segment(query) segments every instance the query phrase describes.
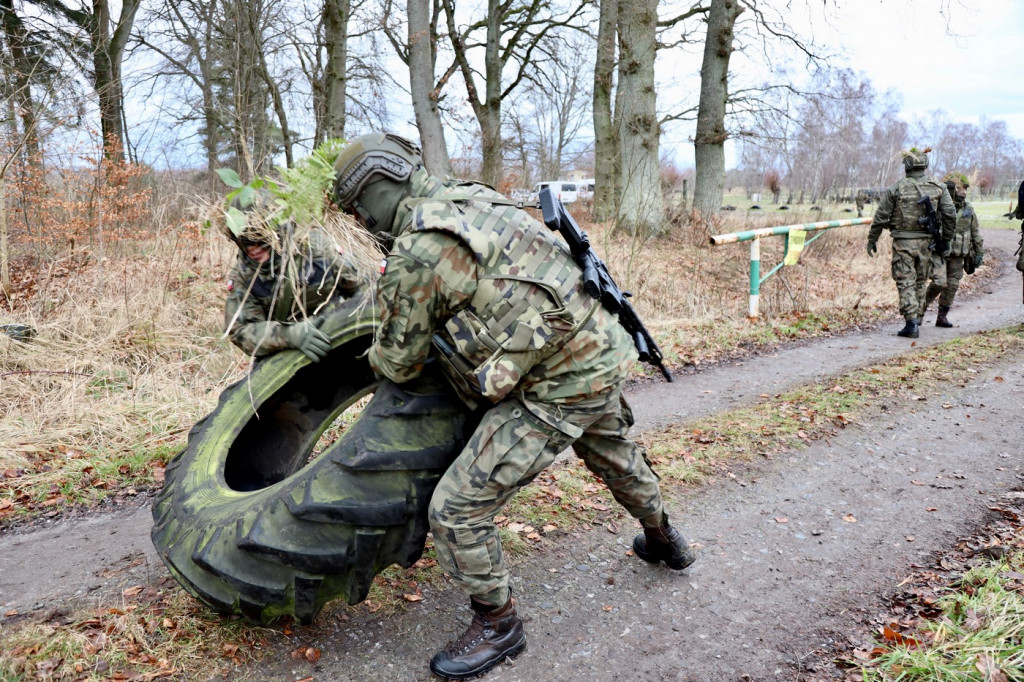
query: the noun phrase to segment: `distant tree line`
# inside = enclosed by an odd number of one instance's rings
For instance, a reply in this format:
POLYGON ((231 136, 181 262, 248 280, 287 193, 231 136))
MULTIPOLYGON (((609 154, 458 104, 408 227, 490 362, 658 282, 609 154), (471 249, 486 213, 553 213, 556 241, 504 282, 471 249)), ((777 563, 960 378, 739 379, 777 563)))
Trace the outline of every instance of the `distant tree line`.
MULTIPOLYGON (((847 186, 882 184, 893 176, 898 148, 921 138, 895 115, 894 102, 851 72, 831 70, 828 57, 810 37, 798 35, 786 22, 792 12, 828 12, 830 2, 795 0, 783 4, 754 0, 698 0, 689 3, 652 0, 487 0, 481 4, 447 0, 125 0, 0 0, 0 86, 5 98, 4 160, 43 165, 48 144, 57 144, 67 131, 98 125, 105 156, 113 162, 151 160, 162 145, 172 167, 182 167, 181 147, 202 158, 208 192, 219 191, 214 169, 234 167, 243 179, 268 172, 276 159, 288 163, 323 140, 395 126, 406 113, 394 103, 409 100, 428 168, 440 175, 469 173, 504 190, 560 176, 573 167, 590 166, 596 179, 595 214, 637 234, 655 234, 664 227, 661 137, 667 126, 692 125, 696 164, 692 203, 695 218, 709 224, 720 209, 725 183, 725 142, 739 138, 742 150, 740 169, 752 184, 774 172, 784 186, 813 200, 847 186), (654 64, 673 61, 681 50, 703 53, 699 90, 682 102, 659 101, 654 64), (751 86, 734 78, 737 56, 775 65, 773 81, 751 86), (799 87, 782 66, 794 54, 817 76, 799 87)), ((938 150, 936 161, 1000 186, 1021 164, 1020 144, 993 122, 965 131, 948 122, 927 140, 938 150)), ((946 9, 949 0, 929 0, 946 9)))
POLYGON ((904 174, 900 152, 913 146, 931 148, 929 174, 942 178, 950 171, 965 174, 980 194, 1003 196, 1015 191, 1024 176, 1024 144, 1010 135, 1005 122, 982 119, 978 124, 954 122, 944 110, 934 111, 911 124, 897 118, 898 102, 896 94, 876 92, 869 80, 848 69, 817 71, 806 94, 775 90, 764 101, 772 104, 745 119, 751 134, 741 136, 739 160, 733 180, 750 193, 766 188, 773 190, 773 203, 852 201, 857 189, 875 189, 890 185, 904 174))

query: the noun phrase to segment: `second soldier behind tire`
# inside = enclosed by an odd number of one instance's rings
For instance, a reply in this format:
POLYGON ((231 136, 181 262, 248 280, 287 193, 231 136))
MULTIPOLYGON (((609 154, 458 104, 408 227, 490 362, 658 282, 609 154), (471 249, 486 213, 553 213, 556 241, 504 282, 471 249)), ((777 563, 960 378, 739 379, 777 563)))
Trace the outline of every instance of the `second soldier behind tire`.
POLYGON ((356 293, 365 283, 320 228, 309 229, 302 239, 297 239, 292 223, 278 221, 273 197, 265 190, 231 201, 243 225, 223 226, 224 233, 239 248, 238 256, 228 280, 228 293, 225 303, 225 327, 231 342, 246 353, 257 358, 288 349, 299 350, 315 363, 330 350, 330 341, 318 328, 324 314, 333 306, 356 293))
POLYGON ((984 244, 979 227, 979 220, 970 202, 966 200, 969 183, 967 177, 958 173, 950 173, 945 182, 948 191, 953 199, 956 212, 956 229, 947 256, 943 257, 933 252, 931 266, 931 279, 921 311, 921 321, 927 308, 937 297, 939 305, 935 326, 946 328, 954 326, 947 317, 959 287, 960 282, 965 272, 971 273, 982 264, 984 253, 984 244))
POLYGON ((923 150, 913 148, 902 153, 906 177, 882 192, 868 235, 867 252, 872 258, 877 251, 877 242, 883 229, 890 230, 893 242, 891 272, 899 297, 899 310, 905 321, 905 326, 896 333, 900 336, 914 338, 919 337, 919 327, 930 271, 932 254, 936 248, 935 241, 921 220, 927 216, 927 210, 921 200, 927 196, 937 213, 944 244, 950 244, 956 227, 956 214, 953 202, 945 185, 925 178, 930 148, 923 150))
POLYGON ((628 437, 633 417, 622 393, 624 379, 638 356, 631 338, 617 320, 584 290, 581 273, 567 247, 556 235, 500 194, 482 184, 443 182, 425 170, 419 148, 396 135, 372 134, 354 139, 336 160, 336 205, 354 215, 389 251, 377 290, 382 326, 367 357, 377 373, 400 384, 416 377, 431 358, 439 362, 450 382, 468 404, 486 410, 476 431, 436 486, 428 509, 439 566, 469 595, 474 617, 468 630, 434 656, 429 666, 436 675, 451 679, 474 678, 526 648, 525 632, 512 596, 495 517, 516 492, 531 481, 569 446, 607 485, 615 499, 644 527, 632 545, 639 558, 680 570, 694 561, 695 553, 666 517, 658 482, 642 448, 628 437))

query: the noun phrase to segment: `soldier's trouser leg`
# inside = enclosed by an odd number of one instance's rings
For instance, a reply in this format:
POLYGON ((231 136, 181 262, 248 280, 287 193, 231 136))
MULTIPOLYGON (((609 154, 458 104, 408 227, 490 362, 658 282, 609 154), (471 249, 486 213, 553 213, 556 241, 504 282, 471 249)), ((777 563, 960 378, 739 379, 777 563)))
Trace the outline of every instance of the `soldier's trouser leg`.
POLYGON ((439 564, 469 595, 489 604, 502 605, 509 600, 509 579, 494 518, 513 495, 537 476, 557 455, 572 443, 572 437, 546 424, 531 414, 519 399, 507 399, 488 411, 466 446, 439 481, 429 505, 429 517, 439 564))
POLYGON ((946 261, 940 256, 932 254, 930 261, 930 282, 928 285, 924 301, 921 307, 921 317, 933 301, 943 292, 947 285, 947 270, 946 261))
POLYGON ((664 511, 657 475, 651 468, 644 449, 629 438, 627 433, 634 422, 631 408, 619 388, 615 391, 604 415, 592 424, 574 444, 573 449, 591 471, 603 480, 618 503, 645 526, 656 527, 660 525, 664 511))
POLYGON ((893 239, 891 273, 899 294, 899 309, 905 320, 919 319, 921 313, 930 272, 930 261, 931 255, 928 249, 930 239, 893 239))
POLYGON ((964 257, 951 257, 946 259, 946 284, 939 298, 939 305, 950 307, 954 300, 964 273, 963 267, 964 257))

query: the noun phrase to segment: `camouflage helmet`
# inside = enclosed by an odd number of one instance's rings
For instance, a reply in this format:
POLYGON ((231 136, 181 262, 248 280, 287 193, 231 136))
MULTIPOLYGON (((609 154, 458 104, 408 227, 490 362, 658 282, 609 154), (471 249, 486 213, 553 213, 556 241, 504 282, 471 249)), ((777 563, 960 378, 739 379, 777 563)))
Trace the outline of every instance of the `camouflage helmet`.
POLYGON ((223 232, 239 249, 244 257, 251 259, 247 249, 256 245, 266 247, 272 255, 281 251, 284 225, 281 216, 282 206, 271 192, 264 188, 255 189, 247 186, 229 194, 223 210, 223 218, 220 222, 223 232))
POLYGON ((902 153, 905 170, 907 172, 918 170, 925 170, 928 166, 928 159, 927 154, 931 151, 931 147, 921 150, 914 147, 909 150, 902 153))
POLYGON ((946 174, 945 183, 947 188, 952 199, 958 204, 962 203, 965 199, 967 195, 967 190, 970 186, 969 180, 965 174, 956 171, 952 171, 946 174))
POLYGON ((334 187, 334 199, 339 207, 358 216, 369 231, 379 234, 391 234, 395 228, 393 224, 399 203, 409 194, 409 181, 414 171, 422 166, 422 155, 419 147, 409 140, 393 134, 374 133, 358 137, 348 143, 337 156, 334 165, 336 176, 334 187))

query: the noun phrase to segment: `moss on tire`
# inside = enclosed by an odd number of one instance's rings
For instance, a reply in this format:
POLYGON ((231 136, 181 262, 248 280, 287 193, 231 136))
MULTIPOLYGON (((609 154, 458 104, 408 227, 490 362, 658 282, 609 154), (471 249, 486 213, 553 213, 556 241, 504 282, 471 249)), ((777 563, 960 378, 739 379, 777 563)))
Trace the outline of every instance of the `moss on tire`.
POLYGON ((474 426, 472 417, 439 376, 428 370, 420 380, 399 386, 386 381, 377 383, 364 355, 371 342, 374 322, 371 311, 354 301, 338 308, 321 326, 332 340, 333 350, 319 363, 310 363, 298 350, 278 353, 257 364, 246 378, 224 390, 216 408, 191 429, 186 448, 166 466, 164 487, 153 508, 152 541, 173 576, 192 595, 218 611, 265 623, 286 614, 309 623, 327 602, 342 597, 352 605, 365 599, 374 575, 393 562, 408 567, 421 556, 427 531, 426 506, 441 475, 460 451, 474 426), (310 454, 324 430, 353 403, 372 392, 372 398, 338 440, 310 462, 310 454))

